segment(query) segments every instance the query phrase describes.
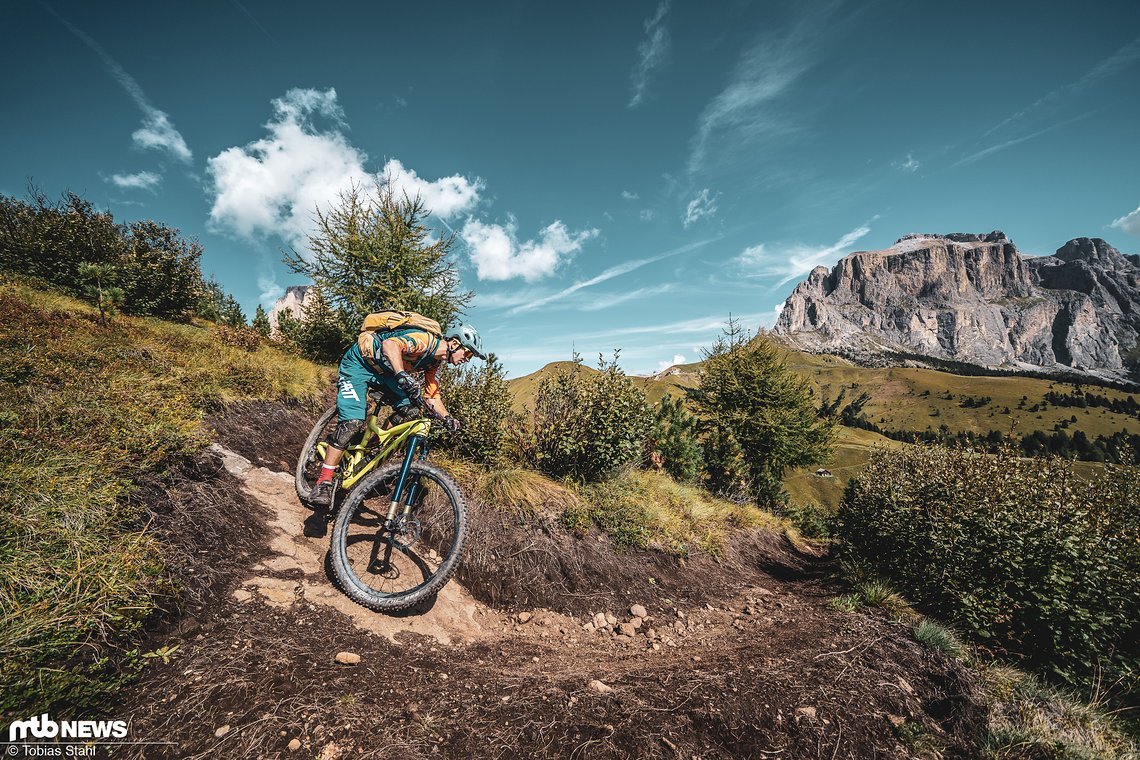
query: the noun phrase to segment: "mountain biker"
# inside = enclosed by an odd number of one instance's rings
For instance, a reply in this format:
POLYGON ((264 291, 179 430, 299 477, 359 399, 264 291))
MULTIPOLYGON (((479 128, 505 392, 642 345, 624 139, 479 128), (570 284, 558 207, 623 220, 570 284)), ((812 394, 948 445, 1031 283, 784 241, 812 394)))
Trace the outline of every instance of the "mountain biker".
POLYGON ((335 471, 345 449, 365 426, 367 389, 376 389, 394 410, 387 423, 389 427, 415 418, 417 408, 425 404, 451 433, 461 427, 459 420, 450 415, 440 396, 437 373, 441 364, 462 365, 475 356, 485 360, 480 337, 473 326, 464 324, 450 330, 441 338, 419 328, 403 328, 375 335, 374 359, 366 358, 356 342, 345 352, 338 366, 337 425, 329 439, 320 474, 308 502, 316 507, 327 507, 331 504, 335 471), (424 373, 424 385, 422 390, 412 375, 413 371, 424 373))

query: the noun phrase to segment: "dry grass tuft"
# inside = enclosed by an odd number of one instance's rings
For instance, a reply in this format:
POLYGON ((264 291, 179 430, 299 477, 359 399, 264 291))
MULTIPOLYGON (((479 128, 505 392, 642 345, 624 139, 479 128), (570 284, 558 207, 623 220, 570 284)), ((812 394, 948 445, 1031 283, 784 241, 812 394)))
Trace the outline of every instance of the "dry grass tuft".
POLYGON ((1131 738, 1117 719, 1100 704, 1088 703, 1047 685, 1034 676, 1007 666, 991 665, 980 670, 990 703, 990 718, 988 748, 993 756, 999 758, 1027 758, 1046 757, 1123 759, 1140 757, 1140 746, 1131 738))

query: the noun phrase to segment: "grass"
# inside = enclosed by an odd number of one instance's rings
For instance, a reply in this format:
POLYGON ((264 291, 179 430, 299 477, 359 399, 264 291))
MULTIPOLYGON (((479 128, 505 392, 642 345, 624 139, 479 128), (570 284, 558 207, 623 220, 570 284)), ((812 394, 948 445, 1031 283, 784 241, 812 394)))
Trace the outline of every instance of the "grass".
POLYGON ((931 649, 942 653, 953 658, 959 657, 963 652, 963 646, 953 631, 946 627, 925 618, 917 624, 913 630, 914 637, 918 642, 931 649))
POLYGON ((201 422, 210 410, 229 400, 309 398, 328 385, 323 369, 265 347, 250 352, 224 344, 211 324, 181 325, 148 318, 117 317, 110 327, 98 326, 95 311, 83 302, 0 278, 0 381, 6 386, 0 396, 0 608, 0 708, 6 712, 31 703, 45 708, 54 703, 84 704, 115 688, 118 680, 104 667, 155 609, 177 592, 165 574, 161 547, 127 504, 136 481, 198 451, 209 442, 201 422))
POLYGON ((887 584, 878 580, 860 580, 855 583, 852 593, 833 598, 829 603, 830 608, 844 612, 853 612, 862 607, 880 609, 896 620, 918 619, 918 614, 910 604, 887 584))
POLYGON ((571 525, 593 524, 611 537, 617 545, 658 550, 681 555, 700 550, 716 556, 723 552, 729 533, 737 527, 763 527, 782 532, 793 532, 788 521, 749 504, 742 505, 715 498, 699 488, 679 483, 664 474, 633 470, 613 480, 581 487, 579 493, 583 505, 580 513, 569 515, 571 525))
POLYGON ((1140 746, 1131 738, 1117 718, 1096 702, 1089 703, 1045 684, 1036 677, 1007 666, 992 665, 981 669, 982 684, 990 703, 990 725, 986 745, 991 756, 997 758, 1019 758, 1040 757, 1104 759, 1110 760, 1140 757, 1140 746))

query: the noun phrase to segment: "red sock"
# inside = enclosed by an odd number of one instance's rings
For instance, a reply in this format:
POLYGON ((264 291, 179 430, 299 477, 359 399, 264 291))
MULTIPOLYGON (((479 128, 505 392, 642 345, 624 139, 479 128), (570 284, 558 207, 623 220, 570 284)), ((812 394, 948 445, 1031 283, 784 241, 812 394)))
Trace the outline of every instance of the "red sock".
POLYGON ((326 464, 322 464, 321 472, 315 484, 332 481, 336 470, 336 466, 330 466, 326 464))

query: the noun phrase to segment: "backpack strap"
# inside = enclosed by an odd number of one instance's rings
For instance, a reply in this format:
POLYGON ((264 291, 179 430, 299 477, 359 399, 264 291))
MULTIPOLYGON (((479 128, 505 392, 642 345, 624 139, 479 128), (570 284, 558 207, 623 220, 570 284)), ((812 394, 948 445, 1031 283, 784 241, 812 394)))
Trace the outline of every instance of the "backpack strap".
MULTIPOLYGON (((376 351, 373 358, 362 352, 362 357, 367 365, 375 372, 384 375, 394 375, 395 371, 381 351, 376 351)), ((441 340, 438 336, 432 335, 433 340, 428 349, 415 363, 408 371, 413 372, 423 371, 428 367, 428 363, 432 360, 441 340)), ((405 336, 412 332, 428 332, 421 328, 415 327, 402 327, 391 331, 376 332, 374 340, 382 341, 392 337, 405 336)))

